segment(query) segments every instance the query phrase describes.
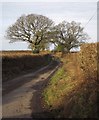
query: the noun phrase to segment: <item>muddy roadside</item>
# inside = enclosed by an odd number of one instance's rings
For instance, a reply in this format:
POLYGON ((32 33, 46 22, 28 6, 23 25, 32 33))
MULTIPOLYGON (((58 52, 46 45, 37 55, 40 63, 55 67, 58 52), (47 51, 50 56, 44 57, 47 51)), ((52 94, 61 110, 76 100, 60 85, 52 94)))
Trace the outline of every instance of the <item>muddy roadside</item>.
POLYGON ((55 73, 62 65, 61 61, 60 63, 59 61, 57 64, 57 68, 56 66, 53 72, 52 70, 52 73, 47 77, 49 78, 45 78, 47 79, 43 81, 43 83, 36 84, 38 85, 34 87, 38 89, 37 90, 31 100, 31 105, 30 105, 32 109, 32 116, 31 114, 32 118, 36 119, 37 117, 37 119, 40 118, 53 118, 53 112, 52 114, 50 110, 49 112, 49 110, 45 108, 45 105, 42 94, 44 90, 47 86, 51 78, 55 73))

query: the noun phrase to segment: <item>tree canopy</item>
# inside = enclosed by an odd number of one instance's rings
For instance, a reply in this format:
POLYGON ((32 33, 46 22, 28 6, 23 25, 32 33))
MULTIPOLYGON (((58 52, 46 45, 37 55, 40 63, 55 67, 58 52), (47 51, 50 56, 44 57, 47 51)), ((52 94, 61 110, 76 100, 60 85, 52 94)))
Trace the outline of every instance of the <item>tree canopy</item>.
POLYGON ((14 42, 19 40, 27 42, 31 43, 30 44, 31 47, 32 45, 32 49, 39 49, 39 46, 43 46, 41 45, 47 42, 47 38, 46 34, 49 30, 50 32, 50 29, 53 25, 54 24, 52 20, 46 17, 41 15, 31 14, 26 16, 25 15, 21 16, 15 23, 16 24, 11 25, 8 29, 7 32, 7 36, 10 40, 10 42, 14 42))
POLYGON ((88 36, 87 33, 84 32, 84 28, 81 25, 81 23, 76 23, 78 22, 73 21, 69 23, 70 22, 62 21, 64 22, 57 24, 59 25, 54 25, 54 22, 52 20, 45 16, 41 15, 34 14, 30 14, 28 15, 23 15, 12 25, 7 29, 7 38, 11 39, 10 40, 10 42, 14 42, 19 40, 24 41, 29 43, 29 47, 33 50, 38 50, 36 51, 45 50, 45 48, 47 48, 50 43, 52 43, 59 49, 63 52, 70 52, 71 49, 77 47, 78 47, 83 43, 84 43, 87 38, 88 40, 88 36))
POLYGON ((87 40, 88 38, 87 32, 86 34, 83 30, 85 29, 82 27, 81 28, 81 23, 77 23, 74 21, 71 22, 71 23, 64 21, 63 22, 57 25, 53 28, 53 32, 51 33, 54 35, 51 35, 53 39, 50 41, 56 45, 56 47, 60 47, 59 48, 61 47, 63 52, 69 52, 71 49, 76 47, 76 48, 80 46, 81 44, 85 42, 86 38, 87 40))

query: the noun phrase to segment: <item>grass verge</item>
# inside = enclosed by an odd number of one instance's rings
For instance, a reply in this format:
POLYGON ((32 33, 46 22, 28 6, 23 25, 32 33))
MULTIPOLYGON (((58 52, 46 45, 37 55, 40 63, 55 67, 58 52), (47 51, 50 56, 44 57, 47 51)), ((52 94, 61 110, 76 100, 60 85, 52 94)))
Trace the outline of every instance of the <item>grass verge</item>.
POLYGON ((97 85, 96 78, 97 80, 96 74, 92 74, 93 76, 91 77, 90 71, 93 69, 94 69, 96 73, 96 63, 97 61, 96 56, 96 52, 93 52, 93 55, 92 52, 94 47, 89 47, 87 46, 91 46, 86 44, 87 48, 86 52, 87 51, 88 53, 88 48, 90 49, 89 52, 89 54, 85 54, 82 50, 81 53, 71 53, 67 55, 62 58, 60 58, 63 63, 63 66, 60 68, 59 69, 51 79, 49 84, 48 85, 45 89, 43 93, 43 98, 45 102, 45 108, 49 109, 53 115, 55 117, 74 118, 98 118, 97 103, 97 85), (90 63, 84 67, 85 69, 82 70, 82 63, 88 63, 88 61, 91 57, 90 63), (95 65, 92 69, 93 65, 93 59, 95 62, 94 61, 95 65), (88 59, 79 59, 83 57, 88 59), (91 70, 89 66, 89 64, 91 66, 91 70), (88 70, 89 72, 89 73, 87 72, 88 70), (96 57, 93 57, 94 56, 96 57))

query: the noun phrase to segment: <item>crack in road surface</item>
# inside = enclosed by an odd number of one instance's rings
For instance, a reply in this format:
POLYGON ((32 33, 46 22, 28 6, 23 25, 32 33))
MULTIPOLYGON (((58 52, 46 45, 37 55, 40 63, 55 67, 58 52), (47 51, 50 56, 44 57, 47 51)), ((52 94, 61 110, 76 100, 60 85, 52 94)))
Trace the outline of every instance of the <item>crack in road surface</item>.
POLYGON ((30 73, 17 78, 12 81, 8 81, 10 82, 4 84, 3 87, 3 99, 2 114, 3 118, 31 118, 31 114, 34 112, 35 113, 37 111, 41 111, 39 107, 36 108, 37 105, 38 107, 38 103, 34 102, 34 103, 31 103, 34 101, 31 100, 36 98, 34 98, 37 91, 41 91, 40 90, 44 85, 44 83, 46 83, 48 77, 52 75, 58 67, 58 63, 54 61, 55 62, 53 62, 49 65, 41 69, 34 73, 30 73), (34 104, 32 106, 31 105, 31 104, 34 104))

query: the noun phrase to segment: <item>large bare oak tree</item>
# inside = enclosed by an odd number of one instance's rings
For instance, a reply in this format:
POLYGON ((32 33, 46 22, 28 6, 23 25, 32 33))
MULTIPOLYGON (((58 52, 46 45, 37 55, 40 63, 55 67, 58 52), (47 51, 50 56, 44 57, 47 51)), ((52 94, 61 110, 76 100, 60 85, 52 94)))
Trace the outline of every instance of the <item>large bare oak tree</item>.
POLYGON ((30 46, 32 46, 32 49, 36 50, 35 49, 41 50, 40 49, 42 45, 43 47, 45 43, 46 44, 48 42, 47 39, 47 32, 49 32, 51 27, 53 27, 53 21, 50 19, 44 16, 35 14, 30 14, 26 16, 25 15, 21 16, 15 23, 8 28, 7 33, 7 38, 11 39, 10 40, 10 42, 14 42, 19 40, 24 41, 30 43, 29 47, 30 46))

